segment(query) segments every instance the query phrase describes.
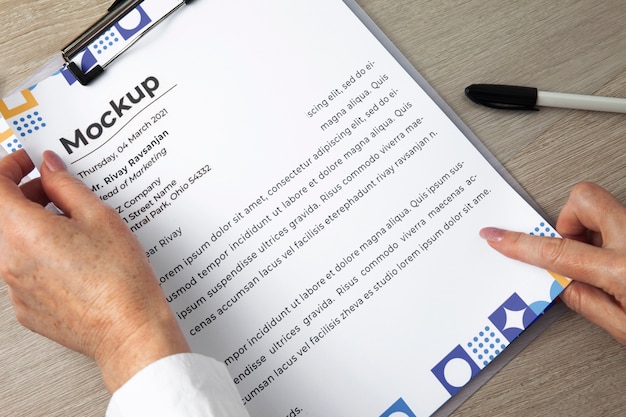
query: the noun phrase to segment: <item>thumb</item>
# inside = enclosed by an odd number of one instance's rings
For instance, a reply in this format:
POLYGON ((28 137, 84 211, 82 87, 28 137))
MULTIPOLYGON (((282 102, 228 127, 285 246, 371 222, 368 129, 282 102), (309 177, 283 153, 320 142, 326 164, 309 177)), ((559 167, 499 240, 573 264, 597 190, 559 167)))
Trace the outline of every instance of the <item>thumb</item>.
POLYGON ((101 205, 100 201, 94 193, 81 181, 70 174, 64 162, 57 154, 52 151, 45 151, 43 154, 43 163, 40 170, 41 174, 41 180, 43 188, 50 201, 65 214, 69 217, 73 218, 83 212, 88 214, 92 206, 95 204, 101 205))
POLYGON ((622 344, 626 344, 626 331, 623 324, 626 319, 626 312, 621 304, 614 297, 603 290, 582 282, 574 281, 562 292, 561 297, 566 305, 592 322, 607 330, 612 336, 622 344))

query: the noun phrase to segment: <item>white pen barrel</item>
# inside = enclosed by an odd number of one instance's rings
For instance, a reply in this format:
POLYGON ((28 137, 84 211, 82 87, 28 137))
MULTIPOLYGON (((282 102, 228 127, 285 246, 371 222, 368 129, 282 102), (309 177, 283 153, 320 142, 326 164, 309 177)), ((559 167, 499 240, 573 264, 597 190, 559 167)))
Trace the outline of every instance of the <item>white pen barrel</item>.
POLYGON ((538 91, 537 100, 537 106, 557 107, 584 110, 622 113, 626 113, 626 98, 601 97, 597 96, 573 94, 552 92, 538 91))

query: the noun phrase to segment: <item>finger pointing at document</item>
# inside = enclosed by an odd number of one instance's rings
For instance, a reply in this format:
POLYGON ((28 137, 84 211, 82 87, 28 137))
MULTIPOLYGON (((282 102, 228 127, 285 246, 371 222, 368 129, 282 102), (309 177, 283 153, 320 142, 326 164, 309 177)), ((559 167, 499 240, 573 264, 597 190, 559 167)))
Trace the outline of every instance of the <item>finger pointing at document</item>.
POLYGON ((626 208, 615 197, 599 186, 591 183, 580 183, 573 188, 570 195, 557 220, 556 228, 563 238, 559 239, 535 236, 490 227, 480 230, 480 236, 487 240, 490 246, 508 257, 540 267, 571 278, 573 282, 566 288, 561 297, 568 306, 588 319, 602 327, 621 343, 626 344, 626 208))

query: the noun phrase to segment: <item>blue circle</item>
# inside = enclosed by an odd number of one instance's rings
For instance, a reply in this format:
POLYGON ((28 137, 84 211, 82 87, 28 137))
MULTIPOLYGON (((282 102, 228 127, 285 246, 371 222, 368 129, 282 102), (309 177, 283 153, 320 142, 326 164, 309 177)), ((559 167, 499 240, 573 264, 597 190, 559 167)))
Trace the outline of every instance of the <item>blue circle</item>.
POLYGON ((478 341, 478 337, 474 337, 473 339, 475 342, 478 341))
POLYGON ((21 117, 23 118, 20 118, 20 122, 25 122, 25 118, 21 117))
POLYGON ((30 119, 32 118, 32 115, 28 114, 30 115, 27 115, 27 118, 30 119))
POLYGON ((490 344, 489 348, 490 347, 492 349, 496 346, 494 344, 490 344))
POLYGON ((483 343, 479 343, 478 347, 479 345, 479 348, 483 348, 484 344, 483 343))
POLYGON ((502 351, 499 350, 495 350, 495 354, 497 355, 502 351))
POLYGON ((478 355, 478 359, 481 360, 483 359, 483 355, 478 355))
POLYGON ((46 127, 47 126, 46 123, 42 123, 41 127, 46 127))
POLYGON ((478 351, 478 349, 474 348, 473 351, 473 352, 475 355, 478 351))
POLYGON ((472 347, 472 343, 470 341, 468 344, 468 347, 472 347))
POLYGON ((488 365, 488 361, 483 361, 483 364, 484 366, 488 365))
POLYGON ((490 342, 489 341, 489 338, 485 338, 484 341, 486 343, 490 342))
POLYGON ((490 353, 489 352, 489 350, 488 349, 484 349, 483 353, 484 352, 486 354, 490 353))
POLYGON ((500 339, 498 338, 496 338, 495 341, 496 343, 500 343, 500 339))
POLYGON ((505 349, 506 346, 503 344, 501 345, 501 349, 505 349))
POLYGON ((480 337, 484 336, 484 332, 481 331, 479 334, 479 336, 482 336, 480 337))

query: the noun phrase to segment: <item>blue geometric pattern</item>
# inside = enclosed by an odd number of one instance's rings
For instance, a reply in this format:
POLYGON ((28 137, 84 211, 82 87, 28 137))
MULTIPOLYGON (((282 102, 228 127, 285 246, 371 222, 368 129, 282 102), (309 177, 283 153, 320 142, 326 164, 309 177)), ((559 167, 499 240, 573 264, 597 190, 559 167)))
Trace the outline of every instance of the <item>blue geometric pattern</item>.
POLYGON ((478 366, 482 368, 490 362, 508 346, 509 342, 498 329, 493 326, 487 325, 466 344, 468 352, 478 366))
POLYGON ((417 417, 402 398, 400 398, 388 409, 384 413, 379 416, 382 417, 400 417, 404 416, 409 417, 417 417))
POLYGON ((489 317, 490 320, 501 333, 511 342, 537 318, 535 312, 515 293, 493 313, 489 317))
POLYGON ((475 376, 499 354, 533 322, 538 316, 518 294, 514 293, 489 316, 490 325, 486 325, 469 341, 462 345, 458 345, 435 366, 430 370, 448 392, 452 396, 475 376))
POLYGON ((468 382, 479 373, 481 369, 464 349, 461 345, 458 345, 435 366, 433 367, 431 371, 451 396, 457 392, 468 382))
POLYGON ((528 234, 538 236, 543 236, 556 237, 557 235, 555 231, 548 225, 544 222, 542 222, 528 234))
POLYGON ((140 4, 139 6, 131 12, 131 13, 114 25, 114 27, 120 35, 124 40, 128 40, 143 29, 153 21, 147 14, 140 4), (136 25, 128 27, 125 26, 129 19, 135 19, 136 21, 136 25), (136 19, 138 13, 140 19, 136 19))
POLYGON ((37 110, 32 113, 22 115, 19 120, 14 120, 12 128, 16 135, 22 138, 39 130, 46 127, 46 124, 44 120, 41 116, 37 110))
POLYGON ((15 138, 11 138, 1 143, 2 147, 7 153, 11 153, 15 152, 23 147, 21 143, 16 139, 15 138))
MULTIPOLYGON (((498 355, 547 309, 563 290, 563 286, 555 280, 550 284, 550 288, 546 288, 546 296, 549 290, 549 300, 534 300, 530 303, 526 302, 515 292, 503 303, 488 316, 490 323, 486 325, 470 340, 463 344, 457 346, 436 365, 430 370, 452 397, 457 392, 483 368, 491 362, 498 355)), ((537 236, 558 237, 557 233, 546 223, 542 221, 528 234, 537 236)))
MULTIPOLYGON (((86 73, 100 63, 97 57, 115 46, 120 51, 124 49, 124 41, 127 41, 148 26, 153 21, 139 4, 135 9, 130 12, 106 32, 96 39, 94 43, 79 53, 77 59, 73 60, 78 63, 81 70, 86 73)), ((74 85, 77 81, 75 77, 70 70, 65 67, 59 70, 69 85, 74 85)))

